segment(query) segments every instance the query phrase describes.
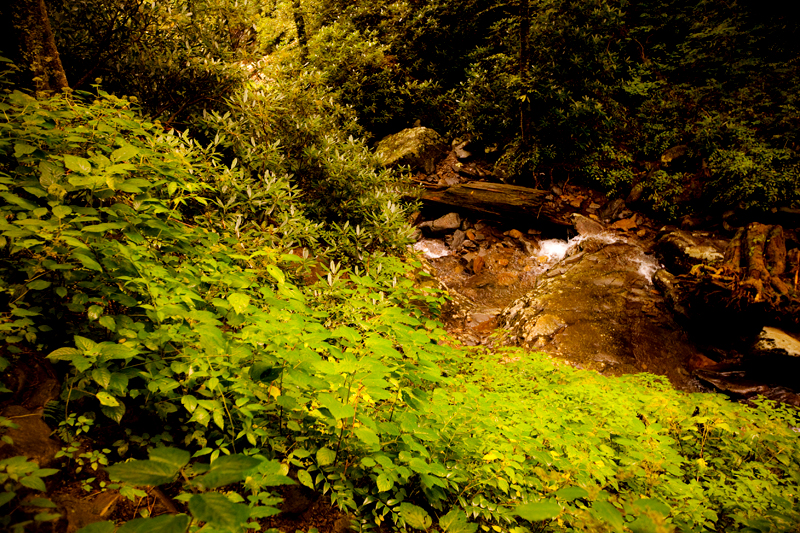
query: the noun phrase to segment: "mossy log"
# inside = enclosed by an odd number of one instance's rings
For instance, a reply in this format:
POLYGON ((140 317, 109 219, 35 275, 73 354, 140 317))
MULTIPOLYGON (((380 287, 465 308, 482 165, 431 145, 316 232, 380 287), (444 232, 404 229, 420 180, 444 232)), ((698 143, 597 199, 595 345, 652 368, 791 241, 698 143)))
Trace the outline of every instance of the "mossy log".
POLYGON ((470 182, 449 187, 445 189, 426 190, 421 195, 422 202, 429 206, 442 206, 458 211, 466 211, 490 219, 502 222, 516 221, 526 221, 529 227, 535 227, 537 222, 563 227, 571 226, 570 221, 566 219, 562 213, 558 212, 548 200, 550 193, 546 191, 499 183, 477 182, 470 182))

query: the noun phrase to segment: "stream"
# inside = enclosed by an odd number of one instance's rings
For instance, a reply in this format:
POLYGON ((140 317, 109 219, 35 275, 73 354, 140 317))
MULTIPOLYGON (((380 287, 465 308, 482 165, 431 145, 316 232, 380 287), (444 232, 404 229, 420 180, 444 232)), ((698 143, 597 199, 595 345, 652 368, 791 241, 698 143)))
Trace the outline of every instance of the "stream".
MULTIPOLYGON (((445 310, 444 322, 451 333, 467 345, 515 345, 546 353, 573 366, 615 376, 643 371, 665 376, 677 389, 692 392, 721 390, 741 399, 758 394, 800 406, 800 396, 778 378, 746 369, 746 365, 730 362, 741 354, 697 342, 677 320, 666 298, 654 283, 654 275, 663 268, 653 251, 660 230, 642 215, 630 214, 627 223, 602 224, 594 217, 573 214, 573 227, 565 227, 562 236, 544 234, 535 228, 511 228, 449 214, 432 213, 421 226, 420 238, 413 248, 427 259, 436 278, 446 286, 454 300, 445 310)), ((800 361, 797 357, 790 359, 791 365, 800 361)))

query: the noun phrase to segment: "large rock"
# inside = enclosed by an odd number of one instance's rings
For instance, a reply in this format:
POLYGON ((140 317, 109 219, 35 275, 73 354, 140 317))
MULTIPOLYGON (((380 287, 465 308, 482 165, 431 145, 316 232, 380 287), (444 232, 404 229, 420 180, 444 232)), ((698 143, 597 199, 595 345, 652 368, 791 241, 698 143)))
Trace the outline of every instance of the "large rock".
POLYGON ((409 165, 413 171, 423 171, 427 174, 432 174, 435 170, 436 164, 448 154, 448 147, 440 135, 433 130, 425 127, 416 127, 403 130, 398 133, 385 137, 377 144, 376 152, 385 166, 392 166, 409 165))
POLYGON ((725 242, 714 239, 699 233, 692 233, 680 230, 672 230, 661 235, 657 244, 658 258, 672 274, 684 274, 690 272, 692 268, 699 264, 712 265, 720 265, 724 259, 725 242))
POLYGON ((698 385, 682 367, 697 351, 685 336, 649 280, 656 263, 637 246, 620 242, 610 243, 605 239, 590 237, 580 250, 554 266, 536 288, 504 309, 498 319, 499 325, 510 333, 503 341, 533 349, 539 349, 570 361, 577 366, 593 369, 612 375, 645 371, 667 376, 676 387, 686 390, 698 390, 698 385))
POLYGON ((754 347, 754 353, 757 355, 768 355, 800 358, 800 340, 793 336, 777 328, 771 327, 764 327, 758 337, 754 347))
POLYGON ((31 411, 21 406, 11 405, 2 412, 2 416, 6 417, 16 424, 17 428, 7 428, 3 435, 9 438, 12 443, 0 442, 0 460, 16 456, 26 456, 43 468, 54 462, 56 454, 61 450, 61 445, 56 441, 50 438, 52 431, 42 419, 42 410, 31 411))

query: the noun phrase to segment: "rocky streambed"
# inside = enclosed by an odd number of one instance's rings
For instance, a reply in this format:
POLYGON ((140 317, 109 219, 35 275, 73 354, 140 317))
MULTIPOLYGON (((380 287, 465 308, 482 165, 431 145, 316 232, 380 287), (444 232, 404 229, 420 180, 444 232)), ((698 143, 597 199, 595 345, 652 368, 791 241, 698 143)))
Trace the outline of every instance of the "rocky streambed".
POLYGON ((666 376, 677 389, 695 392, 719 389, 742 399, 760 395, 800 406, 794 379, 800 369, 800 344, 793 336, 777 328, 750 327, 748 332, 733 323, 727 339, 719 340, 727 329, 722 320, 713 329, 714 316, 705 317, 697 331, 676 308, 675 296, 665 289, 663 279, 676 278, 663 265, 714 263, 722 260, 726 241, 703 233, 690 234, 673 228, 655 229, 651 220, 632 213, 626 224, 607 224, 573 212, 573 225, 559 239, 533 228, 507 228, 499 224, 464 218, 454 212, 420 223, 420 239, 414 247, 429 260, 433 272, 455 297, 443 318, 453 334, 469 345, 515 345, 544 352, 578 367, 613 375, 647 372, 666 376))
POLYGON ((542 191, 508 185, 460 145, 435 164, 417 165, 424 207, 417 220, 418 240, 414 248, 427 258, 435 275, 454 297, 443 318, 452 334, 468 345, 515 345, 543 352, 573 365, 611 375, 645 372, 666 376, 676 388, 691 392, 721 390, 743 400, 761 395, 800 407, 800 346, 797 319, 790 319, 800 268, 800 244, 793 231, 784 233, 778 226, 750 225, 735 235, 691 230, 691 222, 682 229, 666 226, 628 208, 621 199, 609 199, 595 191, 561 184, 542 191))

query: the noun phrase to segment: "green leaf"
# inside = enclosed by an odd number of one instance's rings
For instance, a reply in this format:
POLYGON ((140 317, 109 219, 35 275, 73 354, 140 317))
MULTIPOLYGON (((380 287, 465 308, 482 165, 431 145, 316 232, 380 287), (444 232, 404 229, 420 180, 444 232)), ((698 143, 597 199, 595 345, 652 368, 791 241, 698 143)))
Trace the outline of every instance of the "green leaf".
POLYGON ((232 532, 237 532, 242 530, 242 524, 246 522, 249 516, 249 509, 246 505, 234 503, 225 496, 218 493, 194 494, 190 499, 188 504, 190 512, 196 519, 209 524, 210 526, 232 532))
POLYGON ((379 492, 384 492, 390 490, 394 485, 394 480, 384 473, 381 473, 377 479, 377 485, 379 492))
POLYGON ((114 533, 116 530, 116 526, 114 522, 108 521, 104 521, 102 522, 95 522, 91 524, 85 526, 79 529, 76 533, 114 533))
POLYGON ((399 507, 399 513, 408 526, 416 529, 427 530, 432 524, 432 519, 425 510, 415 505, 406 502, 402 502, 399 507))
MULTIPOLYGON (((9 193, 2 192, 4 193, 0 193, 0 197, 4 198, 8 203, 16 205, 25 209, 32 210, 37 208, 38 206, 16 195, 9 193)), ((6 232, 7 235, 10 232, 6 232)))
POLYGON ((539 502, 533 502, 517 506, 514 512, 516 515, 526 520, 531 522, 547 520, 555 518, 561 514, 561 508, 557 503, 549 501, 541 501, 539 502))
POLYGON ((421 473, 425 474, 429 472, 430 470, 427 462, 422 459, 418 457, 413 457, 408 463, 410 469, 417 473, 421 473))
MULTIPOLYGON (((650 517, 646 516, 640 516, 626 526, 634 533, 658 533, 660 529, 656 525, 650 517)), ((769 523, 765 521, 767 524, 767 528, 760 530, 765 533, 773 530, 769 525, 769 523)))
POLYGON ((91 352, 95 350, 98 344, 90 339, 78 335, 74 335, 74 341, 77 348, 84 352, 91 352))
POLYGON ((42 479, 37 476, 33 475, 29 475, 21 478, 20 483, 25 487, 44 492, 47 490, 45 484, 42 479))
POLYGON ((125 228, 126 224, 122 223, 101 223, 99 224, 89 225, 82 228, 82 232, 95 233, 103 233, 108 231, 120 229, 125 228))
POLYGON ((478 529, 478 524, 470 523, 468 522, 466 514, 459 509, 454 509, 439 519, 439 526, 447 533, 473 533, 478 529))
POLYGON ((247 295, 242 293, 235 293, 228 296, 227 300, 233 308, 236 313, 239 314, 243 313, 249 304, 251 298, 247 295))
POLYGON ((354 432, 359 439, 366 444, 374 449, 380 446, 380 439, 376 433, 368 428, 362 427, 355 430, 354 432))
POLYGON ((326 447, 322 447, 317 451, 316 456, 317 462, 319 466, 326 466, 332 464, 335 460, 336 456, 336 452, 326 447))
POLYGON ((212 489, 238 482, 243 480, 249 475, 251 470, 259 466, 263 461, 254 457, 250 457, 239 454, 222 456, 213 461, 208 472, 194 479, 193 483, 205 489, 212 489))
POLYGON ((64 158, 65 166, 70 170, 74 172, 78 172, 82 173, 87 174, 91 172, 91 166, 90 162, 86 159, 81 157, 70 155, 65 155, 64 158))
POLYGON ((251 379, 265 383, 270 383, 276 380, 282 373, 282 367, 276 367, 272 364, 257 362, 251 368, 249 374, 251 379))
POLYGON ((669 506, 660 501, 655 499, 651 499, 643 498, 633 503, 633 505, 643 510, 649 510, 654 511, 660 514, 665 517, 669 515, 671 510, 669 506))
POLYGON ((353 342, 358 342, 361 338, 360 334, 355 330, 347 326, 340 326, 332 331, 332 335, 335 337, 343 338, 353 342))
POLYGON ((116 533, 186 533, 190 523, 191 517, 185 514, 172 515, 168 514, 164 514, 153 518, 139 518, 126 522, 116 533))
POLYGON ((113 162, 125 161, 133 157, 139 153, 139 149, 131 145, 125 145, 113 151, 110 158, 113 162))
POLYGON ((109 387, 111 377, 111 372, 106 368, 97 368, 91 371, 92 378, 99 385, 104 389, 109 387))
POLYGON ((172 482, 180 470, 187 464, 191 457, 189 452, 173 448, 156 448, 150 452, 150 460, 137 460, 111 466, 106 469, 110 476, 115 479, 137 485, 153 486, 172 482))
POLYGON ((76 356, 80 355, 82 352, 74 348, 68 347, 64 347, 55 350, 46 357, 52 360, 72 360, 76 356))
POLYGON ((302 485, 304 485, 314 490, 314 484, 311 475, 305 470, 300 470, 298 473, 298 479, 302 485))
POLYGON ((106 469, 112 479, 127 482, 135 485, 154 486, 172 482, 176 477, 179 469, 175 469, 165 464, 147 460, 140 460, 128 463, 115 465, 111 466, 106 469))
POLYGON ((332 395, 328 393, 320 393, 318 396, 318 400, 322 406, 328 409, 333 416, 337 420, 354 416, 355 412, 353 407, 349 405, 345 405, 332 395))
POLYGON ((589 493, 584 489, 580 487, 574 486, 564 487, 560 489, 555 493, 558 498, 568 501, 572 501, 576 499, 588 497, 589 493))
POLYGON ((176 471, 186 466, 189 462, 191 458, 191 453, 187 451, 176 448, 168 447, 159 447, 151 450, 150 453, 150 460, 168 465, 176 469, 176 471))
POLYGON ((10 501, 16 496, 16 492, 2 492, 4 493, 0 493, 0 506, 4 505, 10 501))
POLYGON ((115 407, 119 405, 119 403, 114 396, 105 391, 101 391, 96 395, 101 404, 102 405, 111 407, 115 407))
POLYGON ((624 522, 622 513, 610 503, 606 501, 595 501, 592 505, 590 512, 596 519, 609 525, 617 532, 623 531, 623 526, 624 522))
POLYGON ((71 256, 76 259, 86 268, 100 272, 104 271, 101 266, 97 261, 90 257, 82 253, 75 253, 71 256))
POLYGON ((26 504, 42 508, 56 508, 57 505, 47 498, 32 498, 28 500, 27 499, 26 504))
POLYGON ((126 408, 123 403, 119 403, 119 405, 115 406, 111 406, 101 405, 100 409, 104 415, 118 423, 120 423, 122 418, 126 412, 126 408))
POLYGON ((34 290, 43 290, 51 286, 51 282, 40 279, 32 282, 27 285, 29 289, 34 290))
POLYGON ((41 522, 52 521, 57 519, 61 517, 61 514, 55 513, 43 512, 39 512, 34 517, 34 521, 41 522))
POLYGON ((36 149, 36 147, 23 143, 18 142, 14 144, 14 157, 19 158, 22 156, 27 155, 33 153, 36 149))
POLYGON ((116 331, 116 322, 114 318, 108 315, 104 315, 99 319, 98 323, 111 331, 116 331))
POLYGON ((88 308, 87 315, 90 320, 97 320, 101 316, 104 311, 104 307, 97 305, 93 305, 88 308))
POLYGON ((277 284, 283 284, 285 281, 285 276, 283 272, 276 266, 271 264, 267 264, 265 268, 270 275, 279 283, 277 284))
POLYGON ((64 205, 58 205, 52 209, 53 214, 58 218, 61 219, 72 212, 72 208, 68 206, 64 205))

